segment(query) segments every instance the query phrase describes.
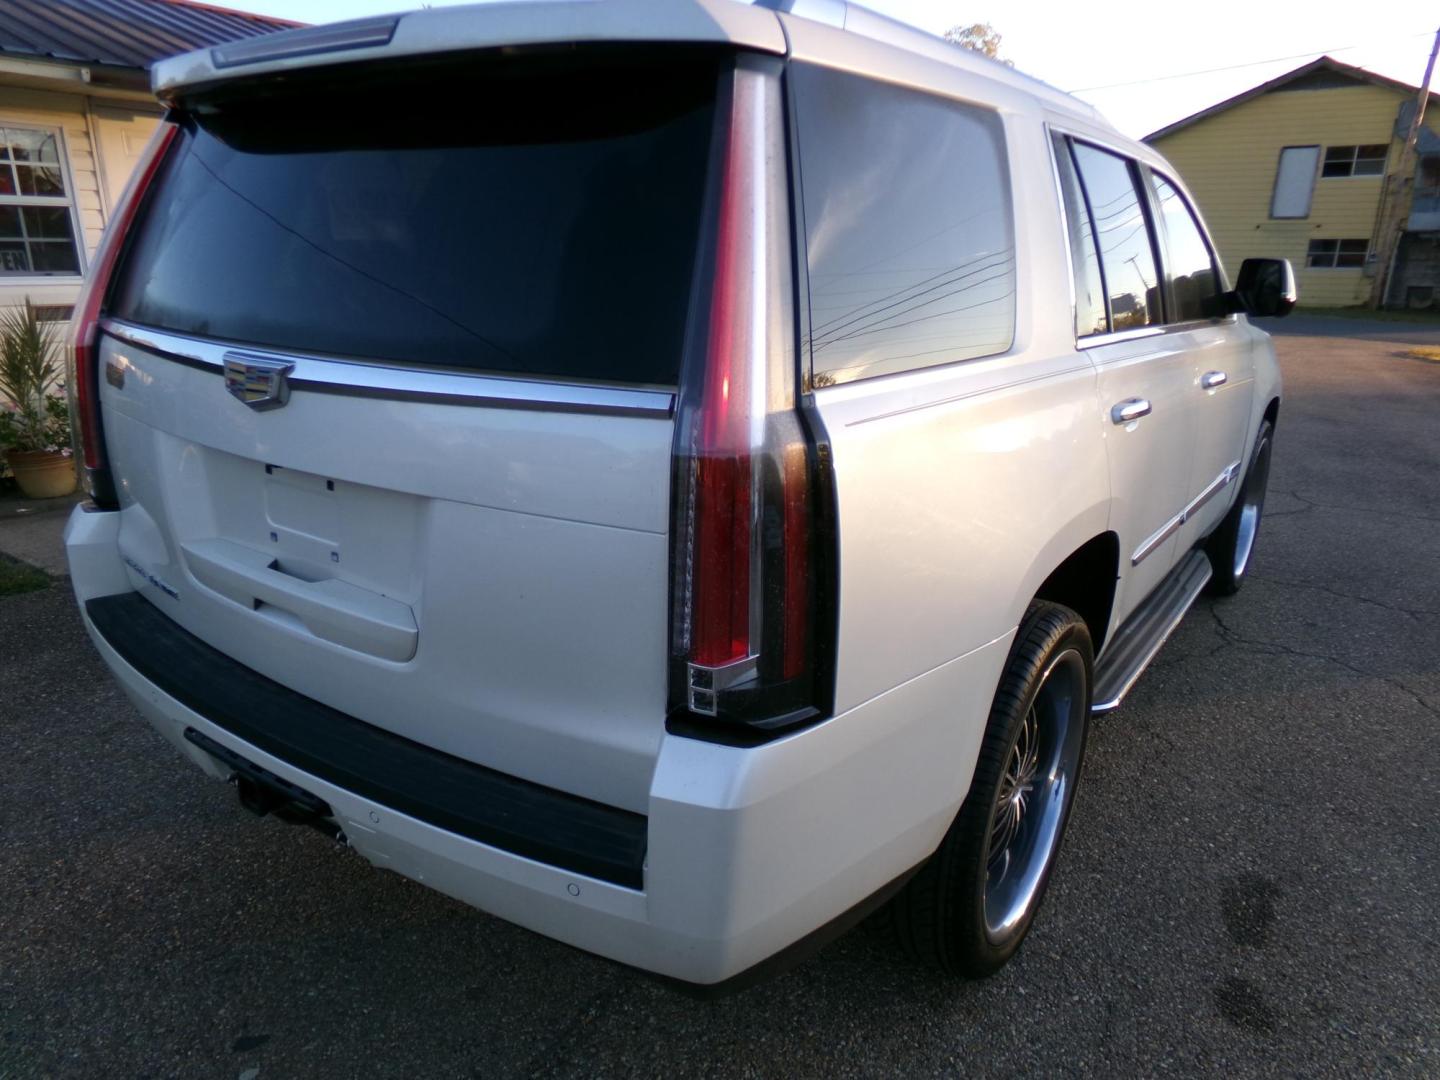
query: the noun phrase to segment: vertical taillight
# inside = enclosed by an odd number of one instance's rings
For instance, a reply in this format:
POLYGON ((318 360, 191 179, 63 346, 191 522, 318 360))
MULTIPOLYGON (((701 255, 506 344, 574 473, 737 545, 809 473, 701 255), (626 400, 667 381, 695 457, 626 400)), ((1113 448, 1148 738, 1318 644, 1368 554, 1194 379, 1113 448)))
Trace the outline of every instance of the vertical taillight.
POLYGON ((98 338, 104 303, 117 262, 138 208, 179 128, 168 119, 161 123, 147 146, 111 216, 89 269, 69 327, 68 349, 70 400, 73 431, 78 441, 78 456, 83 465, 86 489, 96 504, 112 508, 117 501, 105 454, 99 399, 98 338))
POLYGON ((705 361, 698 376, 700 393, 687 412, 689 443, 684 449, 690 468, 692 509, 689 563, 689 660, 716 669, 745 662, 751 653, 751 552, 754 535, 754 476, 752 471, 754 390, 750 356, 754 307, 747 288, 757 269, 747 223, 752 185, 745 143, 755 135, 738 89, 723 145, 705 361))
POLYGON ((676 430, 672 715, 765 730, 785 729, 821 715, 825 707, 816 660, 818 635, 833 632, 833 620, 820 617, 821 578, 830 562, 817 554, 817 453, 812 431, 800 409, 785 133, 778 66, 757 58, 742 58, 727 78, 716 143, 717 167, 708 216, 711 232, 699 277, 694 313, 704 332, 693 332, 682 376, 676 430))

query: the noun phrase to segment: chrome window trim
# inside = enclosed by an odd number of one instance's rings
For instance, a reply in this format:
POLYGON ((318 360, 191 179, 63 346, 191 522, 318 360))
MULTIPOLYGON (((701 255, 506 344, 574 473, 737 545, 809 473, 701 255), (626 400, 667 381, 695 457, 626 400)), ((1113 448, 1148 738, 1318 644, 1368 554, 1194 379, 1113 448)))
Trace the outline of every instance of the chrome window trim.
POLYGON ((1156 550, 1188 521, 1200 509, 1237 478, 1242 463, 1238 460, 1229 465, 1196 496, 1184 509, 1169 520, 1138 547, 1132 557, 1132 566, 1137 565, 1156 550))
POLYGON ((236 350, 295 364, 289 383, 294 391, 429 403, 553 412, 624 415, 668 419, 673 415, 675 392, 661 389, 632 389, 398 366, 252 347, 244 343, 215 341, 169 333, 107 317, 100 325, 105 334, 178 363, 223 376, 223 354, 236 350))
POLYGON ((1091 335, 1077 339, 1077 349, 1088 349, 1110 344, 1160 335, 1166 333, 1166 327, 1161 325, 1150 325, 1143 327, 1134 328, 1108 333, 1091 335))

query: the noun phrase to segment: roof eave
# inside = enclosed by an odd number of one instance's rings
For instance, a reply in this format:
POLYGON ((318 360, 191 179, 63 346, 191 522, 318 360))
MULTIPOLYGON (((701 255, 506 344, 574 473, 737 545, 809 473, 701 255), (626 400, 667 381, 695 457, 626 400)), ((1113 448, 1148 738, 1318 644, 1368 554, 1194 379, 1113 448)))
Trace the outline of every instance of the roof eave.
POLYGON ((73 60, 20 56, 9 53, 0 53, 0 80, 14 84, 75 91, 83 91, 89 88, 112 89, 141 93, 150 97, 148 73, 142 69, 73 60))

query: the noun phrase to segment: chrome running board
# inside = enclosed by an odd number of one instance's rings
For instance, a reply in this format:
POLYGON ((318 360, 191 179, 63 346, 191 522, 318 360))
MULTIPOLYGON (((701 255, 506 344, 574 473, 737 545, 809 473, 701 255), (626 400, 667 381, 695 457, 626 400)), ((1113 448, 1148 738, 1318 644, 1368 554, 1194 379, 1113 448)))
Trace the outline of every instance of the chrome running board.
POLYGON ((1204 552, 1196 550, 1190 553, 1131 615, 1108 643, 1097 663, 1094 691, 1092 697, 1092 713, 1108 712, 1116 708, 1177 627, 1212 576, 1211 564, 1204 552))

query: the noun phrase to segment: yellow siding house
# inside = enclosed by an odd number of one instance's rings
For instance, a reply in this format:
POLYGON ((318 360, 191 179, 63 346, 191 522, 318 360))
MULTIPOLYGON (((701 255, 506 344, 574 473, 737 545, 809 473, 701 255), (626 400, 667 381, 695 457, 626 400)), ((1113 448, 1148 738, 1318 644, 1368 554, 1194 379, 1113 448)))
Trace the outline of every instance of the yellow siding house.
MULTIPOLYGON (((1416 88, 1324 57, 1145 137, 1175 165, 1194 194, 1232 279, 1244 257, 1288 257, 1297 272, 1301 306, 1351 306, 1367 303, 1376 269, 1377 226, 1386 176, 1396 167, 1402 138, 1417 96, 1416 88)), ((1406 234, 1400 265, 1389 289, 1390 301, 1425 306, 1435 301, 1438 281, 1431 280, 1423 253, 1436 247, 1426 236, 1406 234)), ((1426 127, 1440 131, 1440 109, 1427 105, 1426 127)), ((1426 132, 1421 154, 1436 136, 1426 132)))

